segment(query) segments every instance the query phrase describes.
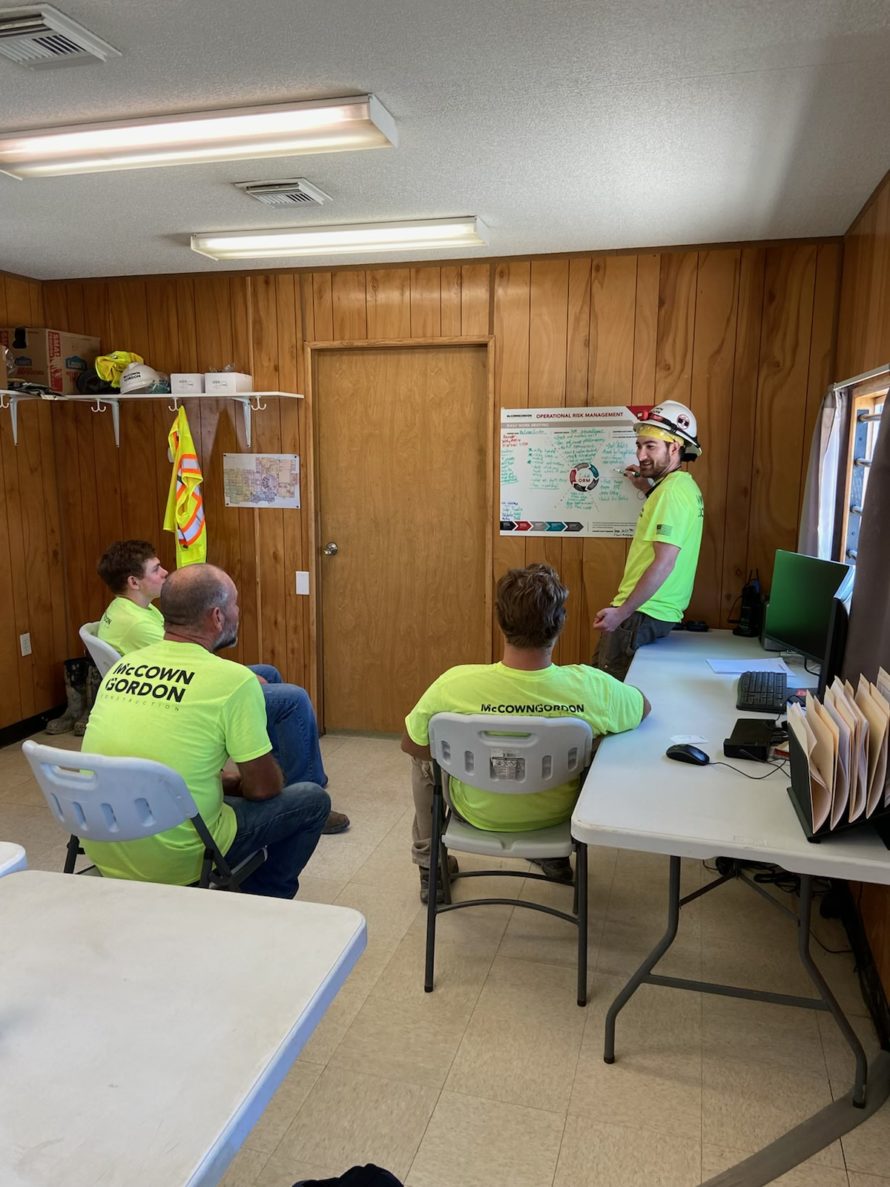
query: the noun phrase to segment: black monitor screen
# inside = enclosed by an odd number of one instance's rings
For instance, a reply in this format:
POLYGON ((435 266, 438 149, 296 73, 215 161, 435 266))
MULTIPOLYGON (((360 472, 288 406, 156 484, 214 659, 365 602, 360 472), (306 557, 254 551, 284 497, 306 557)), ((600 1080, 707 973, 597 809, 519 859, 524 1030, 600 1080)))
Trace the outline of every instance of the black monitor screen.
POLYGON ((781 550, 777 550, 764 632, 769 638, 791 650, 820 662, 825 656, 834 599, 849 570, 848 565, 781 550))

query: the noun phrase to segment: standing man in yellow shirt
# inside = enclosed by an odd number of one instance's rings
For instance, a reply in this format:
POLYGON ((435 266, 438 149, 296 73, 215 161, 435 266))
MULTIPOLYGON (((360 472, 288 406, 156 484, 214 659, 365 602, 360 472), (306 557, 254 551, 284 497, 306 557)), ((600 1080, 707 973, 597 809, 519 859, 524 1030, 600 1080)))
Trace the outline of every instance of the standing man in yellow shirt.
POLYGON ((602 632, 592 664, 619 679, 624 679, 636 649, 668 634, 682 618, 691 599, 701 543, 704 511, 702 493, 690 474, 680 469, 683 462, 691 462, 701 455, 695 417, 689 408, 675 401, 666 401, 647 412, 637 425, 637 470, 629 468, 625 473, 647 497, 639 517, 620 586, 610 605, 596 612, 592 626, 602 632))

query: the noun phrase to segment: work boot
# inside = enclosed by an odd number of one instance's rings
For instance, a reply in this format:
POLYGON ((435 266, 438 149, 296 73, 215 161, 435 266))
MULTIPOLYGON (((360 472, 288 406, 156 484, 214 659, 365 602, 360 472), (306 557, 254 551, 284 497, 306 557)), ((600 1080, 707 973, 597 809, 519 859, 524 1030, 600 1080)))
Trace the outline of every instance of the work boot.
POLYGON ((52 735, 61 734, 72 730, 84 710, 86 699, 87 665, 88 661, 84 658, 65 660, 64 665, 64 676, 67 700, 67 706, 63 714, 47 723, 46 732, 52 735))
MULTIPOLYGON (((420 899, 423 904, 429 903, 429 868, 421 866, 419 870, 420 874, 420 899)), ((456 857, 449 855, 447 859, 447 866, 449 882, 452 876, 459 872, 459 866, 456 857)), ((437 883, 436 902, 441 904, 444 900, 444 888, 440 877, 437 883)))
POLYGON ((101 676, 94 662, 88 658, 88 668, 85 689, 84 705, 81 714, 73 727, 73 733, 81 738, 84 734, 89 720, 91 710, 95 700, 101 680, 101 676))
POLYGON ((573 872, 569 858, 552 858, 550 859, 530 859, 533 865, 537 865, 548 879, 565 884, 571 884, 573 880, 573 872))
POLYGON ((350 822, 348 816, 337 811, 331 810, 322 831, 322 835, 332 835, 344 832, 350 827, 350 822))

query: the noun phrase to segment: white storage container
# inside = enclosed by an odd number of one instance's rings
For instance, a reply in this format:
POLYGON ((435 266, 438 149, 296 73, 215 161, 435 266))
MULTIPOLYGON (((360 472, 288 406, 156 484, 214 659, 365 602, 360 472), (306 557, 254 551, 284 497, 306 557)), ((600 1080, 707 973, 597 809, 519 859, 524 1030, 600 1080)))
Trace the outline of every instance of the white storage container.
POLYGON ((230 372, 212 372, 204 374, 204 389, 206 394, 231 395, 244 392, 251 392, 253 388, 252 376, 246 373, 230 372))
POLYGON ((204 392, 204 373, 171 373, 170 378, 172 394, 199 394, 204 392))

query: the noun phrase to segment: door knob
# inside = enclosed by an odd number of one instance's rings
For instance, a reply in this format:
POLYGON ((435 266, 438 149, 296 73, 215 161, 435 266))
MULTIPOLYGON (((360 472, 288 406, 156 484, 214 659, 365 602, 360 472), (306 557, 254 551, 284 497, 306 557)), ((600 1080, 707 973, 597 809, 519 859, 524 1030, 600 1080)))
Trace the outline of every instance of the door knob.
POLYGON ((323 547, 323 553, 327 556, 333 556, 337 554, 339 550, 338 545, 334 542, 330 542, 323 547))

